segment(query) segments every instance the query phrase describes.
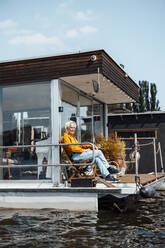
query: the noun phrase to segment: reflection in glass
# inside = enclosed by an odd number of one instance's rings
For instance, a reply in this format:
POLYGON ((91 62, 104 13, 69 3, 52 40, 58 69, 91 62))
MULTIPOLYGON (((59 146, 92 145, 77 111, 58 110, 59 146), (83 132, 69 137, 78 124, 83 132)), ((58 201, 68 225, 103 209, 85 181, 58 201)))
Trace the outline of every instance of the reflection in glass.
POLYGON ((61 94, 63 110, 61 117, 61 133, 62 137, 65 131, 65 123, 69 121, 69 120, 73 120, 73 121, 77 122, 77 110, 78 96, 76 92, 72 89, 63 84, 61 84, 61 94))
MULTIPOLYGON (((32 84, 18 86, 6 87, 2 89, 3 123, 3 146, 31 145, 33 145, 40 141, 48 139, 50 132, 50 83, 44 83, 40 84, 30 85, 32 84)), ((36 148, 32 147, 26 148, 12 148, 5 148, 3 152, 3 163, 7 165, 19 165, 19 168, 8 168, 3 169, 3 179, 35 179, 39 178, 39 172, 37 167, 29 166, 37 164, 39 161, 38 155, 36 153, 36 148), (21 168, 21 165, 29 165, 28 167, 21 168)))
POLYGON ((81 142, 87 142, 85 141, 91 142, 93 141, 92 126, 92 118, 82 118, 81 121, 81 142))
POLYGON ((99 135, 101 135, 102 131, 101 133, 101 117, 99 116, 94 116, 93 118, 94 122, 93 120, 94 128, 94 136, 99 135))
POLYGON ((76 122, 77 123, 77 127, 75 136, 77 136, 77 139, 82 142, 88 141, 93 142, 94 140, 94 135, 97 135, 102 134, 102 104, 100 104, 96 101, 93 101, 93 107, 92 104, 92 100, 86 97, 79 94, 71 88, 68 87, 64 81, 61 81, 61 94, 63 110, 61 117, 61 125, 62 129, 61 132, 61 136, 63 136, 65 129, 65 123, 70 120, 72 120, 76 122))
POLYGON ((92 117, 91 119, 92 113, 92 101, 89 99, 83 96, 81 96, 79 97, 80 105, 80 126, 81 138, 81 142, 85 142, 88 141, 92 142, 93 137, 92 122, 92 117))
POLYGON ((80 116, 83 117, 91 116, 92 114, 92 104, 91 100, 83 96, 81 96, 79 97, 80 101, 80 116))
POLYGON ((101 109, 102 105, 97 103, 98 104, 94 103, 93 106, 93 115, 101 115, 101 109))

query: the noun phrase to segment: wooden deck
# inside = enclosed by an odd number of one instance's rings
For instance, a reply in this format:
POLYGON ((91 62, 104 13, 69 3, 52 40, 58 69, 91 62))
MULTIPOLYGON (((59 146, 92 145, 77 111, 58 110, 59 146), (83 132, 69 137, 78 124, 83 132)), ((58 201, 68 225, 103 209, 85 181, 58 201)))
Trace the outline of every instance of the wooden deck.
MULTIPOLYGON (((155 174, 139 174, 140 179, 140 183, 143 185, 150 183, 156 180, 155 174)), ((135 183, 135 174, 127 174, 123 176, 118 176, 118 179, 119 177, 121 183, 135 183)), ((165 174, 158 174, 157 177, 157 179, 159 179, 163 177, 165 178, 165 174)))

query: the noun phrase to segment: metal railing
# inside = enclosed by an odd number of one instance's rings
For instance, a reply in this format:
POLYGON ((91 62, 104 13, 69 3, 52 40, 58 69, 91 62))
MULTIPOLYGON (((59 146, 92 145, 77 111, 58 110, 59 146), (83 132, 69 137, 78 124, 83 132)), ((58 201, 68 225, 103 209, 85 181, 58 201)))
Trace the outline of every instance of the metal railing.
MULTIPOLYGON (((80 160, 78 164, 73 162, 72 161, 72 165, 77 166, 85 165, 86 166, 93 165, 95 160, 95 153, 94 144, 89 142, 84 142, 80 143, 65 143, 51 144, 33 145, 27 145, 9 146, 0 146, 0 152, 3 149, 7 149, 14 148, 19 149, 23 148, 40 147, 59 147, 73 145, 91 145, 92 151, 92 161, 89 163, 81 163, 81 161, 80 160)), ((43 166, 43 164, 32 164, 28 165, 22 164, 12 164, 6 165, 0 164, 0 168, 18 168, 23 167, 21 168, 32 167, 41 167, 43 166)), ((54 164, 56 163, 50 164, 48 164, 50 163, 44 164, 45 168, 46 167, 64 166, 68 166, 68 163, 63 163, 63 164, 59 162, 60 163, 54 164)))
MULTIPOLYGON (((156 152, 156 143, 155 138, 152 138, 152 142, 145 144, 139 144, 138 141, 137 135, 135 132, 134 137, 134 144, 135 160, 135 181, 137 186, 139 186, 140 182, 139 173, 139 169, 138 152, 138 148, 141 147, 151 145, 153 146, 154 163, 154 171, 156 180, 157 182, 158 174, 157 157, 156 155, 159 153, 160 157, 161 171, 163 174, 164 172, 164 168, 162 155, 160 142, 158 142, 158 148, 156 152)), ((126 150, 132 150, 132 148, 126 148, 126 150)), ((127 160, 126 162, 128 162, 127 160)))

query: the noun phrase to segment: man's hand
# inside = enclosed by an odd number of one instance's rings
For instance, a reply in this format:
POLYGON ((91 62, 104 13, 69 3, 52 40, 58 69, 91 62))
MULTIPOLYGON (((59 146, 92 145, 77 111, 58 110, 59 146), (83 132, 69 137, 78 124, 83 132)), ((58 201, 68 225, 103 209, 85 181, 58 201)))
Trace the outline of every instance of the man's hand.
POLYGON ((95 150, 98 150, 98 148, 95 144, 94 146, 95 150))
POLYGON ((95 145, 94 144, 94 148, 92 145, 90 149, 93 150, 93 148, 96 150, 100 149, 95 145))

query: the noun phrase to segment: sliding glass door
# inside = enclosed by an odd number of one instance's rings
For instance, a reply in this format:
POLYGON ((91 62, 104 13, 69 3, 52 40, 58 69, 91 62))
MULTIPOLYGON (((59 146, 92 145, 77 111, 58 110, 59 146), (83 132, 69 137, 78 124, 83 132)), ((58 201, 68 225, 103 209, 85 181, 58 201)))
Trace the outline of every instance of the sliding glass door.
MULTIPOLYGON (((11 146, 26 145, 34 145, 41 141, 46 140, 49 138, 51 131, 51 126, 50 122, 51 118, 51 106, 50 87, 50 83, 47 82, 43 83, 29 84, 5 87, 1 88, 1 109, 2 127, 1 145, 8 147, 3 149, 1 158, 3 166, 7 164, 8 168, 4 168, 1 172, 1 179, 8 179, 12 180, 21 179, 38 179, 40 175, 39 176, 37 167, 32 166, 38 163, 38 156, 36 148, 32 147, 18 148, 11 146), (30 165, 25 168, 20 165, 30 165), (15 165, 18 165, 18 168, 15 168, 15 165), (8 166, 14 166, 11 168, 8 166)), ((47 161, 49 157, 45 157, 45 161, 47 161)))
POLYGON ((61 96, 63 109, 61 123, 62 131, 61 133, 62 137, 65 131, 65 125, 67 121, 71 120, 75 121, 77 125, 76 134, 77 138, 80 142, 84 142, 88 141, 90 142, 94 142, 96 134, 97 135, 103 134, 103 123, 102 125, 103 119, 103 113, 102 111, 103 105, 96 101, 84 95, 75 89, 68 86, 65 82, 61 81, 61 96))

